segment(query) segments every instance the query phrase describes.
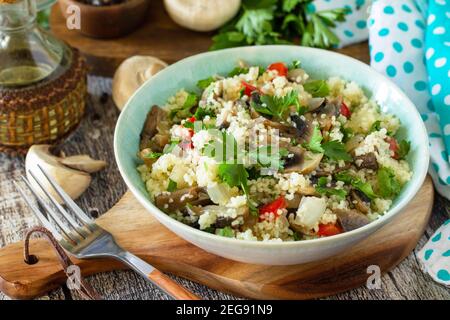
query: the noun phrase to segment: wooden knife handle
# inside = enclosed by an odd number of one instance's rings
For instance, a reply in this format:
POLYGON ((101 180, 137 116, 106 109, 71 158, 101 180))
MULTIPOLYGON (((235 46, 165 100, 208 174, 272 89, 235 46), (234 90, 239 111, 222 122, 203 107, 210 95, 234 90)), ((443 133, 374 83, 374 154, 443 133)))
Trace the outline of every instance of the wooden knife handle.
POLYGON ((163 273, 156 269, 155 268, 148 276, 151 281, 156 283, 160 288, 164 290, 170 295, 176 299, 181 300, 200 300, 200 298, 167 276, 163 273))

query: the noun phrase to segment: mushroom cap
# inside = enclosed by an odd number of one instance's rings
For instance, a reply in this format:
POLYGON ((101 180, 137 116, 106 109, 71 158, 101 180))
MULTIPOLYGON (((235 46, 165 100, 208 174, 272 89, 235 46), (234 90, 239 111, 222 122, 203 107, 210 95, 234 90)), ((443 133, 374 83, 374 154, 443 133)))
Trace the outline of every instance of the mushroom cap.
POLYGON ((241 0, 170 0, 164 0, 165 8, 172 19, 181 26, 196 31, 212 31, 222 26, 237 14, 241 5, 241 0))
POLYGON ((47 191, 60 203, 62 203, 61 199, 51 186, 51 185, 39 169, 38 165, 40 165, 62 188, 73 200, 77 198, 89 187, 91 180, 91 176, 87 173, 69 168, 60 163, 60 158, 55 156, 50 153, 50 145, 33 145, 28 151, 25 162, 26 174, 29 181, 36 190, 39 190, 40 194, 44 195, 40 188, 31 175, 30 171, 37 177, 47 191))
POLYGON ((119 110, 122 110, 130 97, 144 82, 163 69, 167 67, 167 63, 155 57, 149 56, 133 56, 122 62, 122 63, 115 72, 112 85, 112 97, 119 110))

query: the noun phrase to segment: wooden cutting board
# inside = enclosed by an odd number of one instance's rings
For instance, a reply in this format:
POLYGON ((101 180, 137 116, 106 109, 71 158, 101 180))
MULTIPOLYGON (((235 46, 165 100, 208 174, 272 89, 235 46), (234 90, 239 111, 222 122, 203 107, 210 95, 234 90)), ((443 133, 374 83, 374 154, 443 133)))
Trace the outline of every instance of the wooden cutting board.
MULTIPOLYGON (((189 56, 207 51, 211 44, 212 33, 203 33, 191 31, 180 27, 173 22, 165 11, 161 0, 151 0, 148 12, 148 18, 142 26, 131 34, 121 38, 105 40, 89 38, 80 34, 75 30, 69 30, 66 26, 66 22, 61 13, 59 5, 54 5, 50 19, 51 30, 57 37, 67 42, 72 46, 79 49, 86 58, 93 74, 108 76, 112 76, 120 63, 125 59, 134 55, 148 55, 155 56, 167 62, 172 63, 189 56)), ((355 58, 367 63, 369 59, 368 44, 363 43, 346 47, 337 51, 355 58)))
MULTIPOLYGON (((212 288, 248 298, 267 299, 307 299, 327 296, 365 285, 368 278, 367 267, 371 265, 378 265, 382 273, 389 271, 410 254, 421 237, 428 222, 432 208, 434 192, 431 180, 429 176, 412 202, 390 223, 363 241, 341 254, 321 261, 291 266, 267 266, 246 264, 222 258, 206 252, 183 240, 157 222, 138 202, 129 191, 115 206, 97 220, 98 224, 113 234, 117 241, 121 246, 152 264, 161 270, 204 284, 212 288)), ((51 247, 43 239, 36 239, 31 242, 31 253, 38 257, 38 263, 28 266, 23 260, 23 243, 15 243, 0 249, 0 290, 10 297, 23 299, 39 296, 61 285, 66 278, 51 247)), ((83 276, 123 268, 123 266, 111 260, 72 260, 81 267, 83 276)))

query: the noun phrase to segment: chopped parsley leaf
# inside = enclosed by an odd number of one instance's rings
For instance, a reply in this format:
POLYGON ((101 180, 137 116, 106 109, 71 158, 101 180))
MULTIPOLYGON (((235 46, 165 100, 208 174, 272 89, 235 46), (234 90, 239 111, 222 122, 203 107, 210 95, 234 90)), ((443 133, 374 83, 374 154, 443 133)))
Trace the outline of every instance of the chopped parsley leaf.
POLYGON ((314 80, 307 82, 303 85, 304 89, 314 97, 326 97, 329 93, 330 91, 327 82, 324 80, 314 80))

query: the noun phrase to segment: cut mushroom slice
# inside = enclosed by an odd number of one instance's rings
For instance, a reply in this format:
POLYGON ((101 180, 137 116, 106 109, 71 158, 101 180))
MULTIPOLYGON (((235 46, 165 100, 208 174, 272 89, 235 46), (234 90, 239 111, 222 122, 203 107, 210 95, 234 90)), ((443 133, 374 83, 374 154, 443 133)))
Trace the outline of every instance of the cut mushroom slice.
POLYGON ((296 68, 288 71, 287 78, 292 81, 296 82, 300 84, 305 82, 306 78, 307 78, 305 70, 304 70, 300 68, 296 68))
POLYGON ((223 228, 231 226, 232 222, 236 219, 229 217, 217 217, 216 221, 213 226, 216 228, 223 228))
POLYGON ((244 221, 249 215, 250 216, 248 207, 244 206, 237 208, 230 208, 225 206, 219 205, 208 205, 203 207, 199 206, 193 206, 190 203, 186 205, 186 211, 192 216, 200 216, 207 212, 211 213, 218 218, 216 220, 212 226, 216 228, 223 228, 228 226, 232 226, 232 222, 235 221, 239 217, 243 217, 244 221), (234 218, 227 216, 222 215, 226 212, 230 214, 230 211, 234 211, 232 215, 234 218))
POLYGON ((107 164, 104 160, 96 160, 87 155, 76 155, 60 159, 60 162, 66 166, 71 168, 89 173, 94 173, 99 171, 105 168, 107 164))
POLYGON ((368 217, 360 212, 356 210, 350 210, 335 209, 333 212, 336 214, 341 225, 345 232, 351 231, 359 228, 370 223, 370 221, 368 217))
POLYGON ((252 214, 247 206, 245 211, 243 211, 243 219, 244 221, 241 227, 241 230, 245 231, 246 230, 253 227, 258 221, 258 215, 252 214))
POLYGON ((353 136, 346 142, 345 147, 347 152, 352 153, 353 153, 354 150, 359 147, 364 140, 364 135, 360 134, 357 134, 353 136))
POLYGON ((186 212, 191 216, 200 216, 203 212, 203 211, 202 207, 198 206, 194 206, 189 204, 187 204, 185 208, 186 208, 186 212))
POLYGON ((59 203, 63 203, 61 199, 49 182, 43 175, 41 168, 55 180, 72 199, 76 199, 89 187, 91 180, 89 173, 70 168, 62 163, 63 158, 57 157, 50 152, 50 145, 33 145, 28 151, 25 162, 26 174, 29 181, 39 192, 43 192, 32 176, 31 173, 41 181, 44 187, 59 203))
POLYGON ((350 194, 352 199, 353 204, 354 204, 356 209, 365 214, 369 213, 370 207, 370 200, 365 194, 358 190, 352 190, 350 194))
POLYGON ((157 207, 167 211, 171 212, 182 209, 188 204, 193 206, 204 205, 212 203, 204 189, 205 188, 195 187, 188 188, 177 190, 169 194, 165 193, 159 195, 155 197, 155 203, 157 207))
POLYGON ((303 148, 291 146, 288 150, 291 155, 286 159, 284 167, 284 172, 286 173, 297 172, 303 174, 308 174, 315 170, 319 165, 323 157, 323 153, 312 153, 314 152, 304 150, 303 148))
POLYGON ((356 157, 354 162, 357 167, 360 168, 370 169, 374 170, 378 170, 378 164, 376 156, 373 152, 371 152, 364 155, 356 157))
POLYGON ((168 140, 169 128, 167 117, 167 112, 154 104, 150 111, 147 115, 141 135, 140 146, 140 150, 151 147, 153 151, 161 152, 168 140), (163 136, 167 136, 167 139, 163 138, 163 136), (161 136, 156 136, 158 135, 163 135, 161 136), (155 140, 152 139, 155 138, 155 140), (161 144, 164 143, 164 145, 161 144))
POLYGON ((287 199, 286 197, 286 208, 289 209, 298 209, 299 206, 303 195, 299 194, 300 193, 295 193, 293 198, 291 199, 287 199))
POLYGON ((312 122, 295 114, 291 116, 291 120, 295 126, 296 130, 297 128, 295 139, 296 137, 297 142, 301 144, 304 143, 309 143, 313 134, 313 128, 312 122))
POLYGON ((320 177, 329 176, 333 174, 340 173, 338 172, 346 171, 351 168, 351 163, 346 162, 344 166, 340 167, 341 166, 336 166, 334 170, 330 171, 326 171, 322 169, 320 169, 316 170, 315 177, 320 177))
POLYGON ((320 125, 321 129, 325 131, 329 131, 332 125, 332 118, 338 116, 340 108, 338 108, 336 104, 333 102, 326 100, 326 102, 324 103, 318 108, 312 113, 314 113, 318 115, 317 119, 320 125), (326 116, 321 116, 324 115, 326 116))
POLYGON ((325 105, 326 101, 326 99, 325 98, 317 97, 315 98, 311 98, 308 102, 308 111, 310 112, 314 112, 320 108, 321 107, 325 105))
POLYGON ((264 125, 278 130, 281 137, 289 138, 294 139, 299 143, 306 143, 310 141, 313 131, 313 127, 309 120, 304 120, 300 117, 296 115, 292 115, 291 119, 295 126, 285 124, 267 119, 264 119, 264 125))
POLYGON ((138 155, 139 155, 139 158, 144 161, 144 162, 147 167, 151 167, 153 164, 153 163, 157 161, 157 159, 156 157, 152 157, 153 152, 150 148, 146 148, 146 149, 141 150, 138 155))
POLYGON ((264 120, 264 125, 275 129, 279 130, 279 135, 283 137, 293 138, 297 138, 300 137, 300 132, 296 127, 288 125, 278 122, 267 119, 264 120))

